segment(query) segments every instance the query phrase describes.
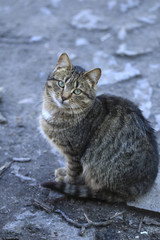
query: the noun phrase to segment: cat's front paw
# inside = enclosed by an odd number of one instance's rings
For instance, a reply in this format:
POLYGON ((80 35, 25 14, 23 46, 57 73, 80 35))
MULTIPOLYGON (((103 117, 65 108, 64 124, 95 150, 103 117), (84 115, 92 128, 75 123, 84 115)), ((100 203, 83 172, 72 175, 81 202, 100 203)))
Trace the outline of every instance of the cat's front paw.
POLYGON ((66 168, 64 167, 60 168, 59 168, 55 170, 55 180, 58 182, 64 182, 65 180, 64 179, 66 175, 66 168))
POLYGON ((72 178, 68 176, 63 176, 56 174, 55 179, 56 182, 63 182, 71 184, 75 184, 75 179, 72 178))
POLYGON ((59 168, 55 170, 55 178, 56 182, 63 182, 71 184, 76 184, 78 179, 77 180, 77 176, 76 178, 70 177, 72 176, 67 175, 66 168, 64 167, 60 168, 59 168))
POLYGON ((64 167, 60 168, 59 168, 55 170, 55 178, 57 178, 63 176, 63 177, 66 176, 66 168, 64 167))
POLYGON ((63 176, 59 176, 55 178, 55 181, 58 182, 65 182, 64 178, 65 180, 65 177, 63 176))
POLYGON ((64 182, 67 183, 72 184, 76 184, 77 183, 77 179, 72 177, 68 175, 67 174, 64 178, 64 182))

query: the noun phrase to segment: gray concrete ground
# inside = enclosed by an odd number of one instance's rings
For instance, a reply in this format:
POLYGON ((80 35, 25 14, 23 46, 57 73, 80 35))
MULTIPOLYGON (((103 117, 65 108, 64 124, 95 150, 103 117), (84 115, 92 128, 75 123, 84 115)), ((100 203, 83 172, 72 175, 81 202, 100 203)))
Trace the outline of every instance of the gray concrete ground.
POLYGON ((10 240, 51 239, 82 239, 80 232, 75 223, 87 223, 84 213, 93 221, 99 223, 113 217, 113 222, 105 227, 90 227, 83 233, 83 239, 160 239, 160 220, 157 214, 160 210, 159 204, 160 198, 160 174, 149 193, 136 201, 128 204, 135 207, 134 209, 120 204, 109 204, 101 202, 75 200, 42 189, 39 184, 49 178, 57 167, 64 164, 64 160, 60 154, 50 148, 39 132, 38 119, 41 110, 42 94, 47 75, 55 65, 58 57, 63 52, 67 52, 73 63, 81 66, 89 70, 95 67, 102 67, 102 77, 99 83, 98 94, 107 93, 123 96, 130 99, 139 105, 145 116, 152 124, 156 131, 158 144, 160 148, 160 56, 160 2, 156 0, 110 0, 106 1, 86 0, 48 0, 44 1, 1 0, 0 5, 0 192, 0 239, 10 240), (70 223, 57 213, 57 209, 63 211, 75 224, 70 223), (139 211, 140 209, 146 209, 154 212, 139 211))

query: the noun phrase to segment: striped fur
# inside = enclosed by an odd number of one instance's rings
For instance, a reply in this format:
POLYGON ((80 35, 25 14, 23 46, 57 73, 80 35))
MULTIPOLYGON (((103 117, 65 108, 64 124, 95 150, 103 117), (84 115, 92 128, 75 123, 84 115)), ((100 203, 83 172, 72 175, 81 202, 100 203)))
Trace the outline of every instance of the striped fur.
POLYGON ((62 54, 55 69, 49 76, 44 90, 42 114, 40 118, 40 122, 41 128, 49 142, 57 147, 66 158, 66 167, 55 170, 56 182, 46 182, 43 186, 62 192, 72 196, 96 198, 112 202, 130 200, 141 194, 145 193, 152 185, 157 175, 159 158, 158 154, 157 145, 153 130, 148 122, 143 116, 140 110, 130 101, 119 97, 104 95, 96 97, 96 86, 101 74, 100 68, 94 69, 88 72, 79 67, 74 67, 66 54, 62 54))

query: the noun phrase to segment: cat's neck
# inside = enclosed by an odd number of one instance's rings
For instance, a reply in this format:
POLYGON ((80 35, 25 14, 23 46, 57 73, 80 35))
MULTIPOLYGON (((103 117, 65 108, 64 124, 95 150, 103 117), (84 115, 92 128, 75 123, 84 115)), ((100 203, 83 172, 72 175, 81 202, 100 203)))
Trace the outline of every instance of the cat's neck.
POLYGON ((85 109, 83 111, 77 108, 78 109, 66 108, 59 108, 56 106, 50 103, 43 103, 42 112, 42 116, 49 124, 53 124, 55 126, 62 126, 62 128, 67 128, 75 125, 79 122, 83 120, 88 114, 90 112, 94 112, 94 109, 97 109, 96 105, 100 103, 99 102, 96 98, 95 101, 93 101, 92 105, 85 109))

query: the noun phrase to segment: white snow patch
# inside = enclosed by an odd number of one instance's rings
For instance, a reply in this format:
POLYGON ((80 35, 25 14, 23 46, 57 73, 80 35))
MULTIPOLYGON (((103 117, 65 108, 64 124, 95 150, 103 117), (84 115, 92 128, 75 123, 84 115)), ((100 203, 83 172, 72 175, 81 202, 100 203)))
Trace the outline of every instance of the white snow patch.
POLYGON ((142 49, 132 50, 127 49, 127 47, 125 43, 122 44, 121 43, 117 51, 116 52, 117 55, 124 56, 132 57, 144 54, 150 53, 152 50, 150 49, 144 49, 146 50, 142 49))
POLYGON ((102 18, 92 13, 92 10, 88 9, 87 11, 86 9, 81 11, 76 15, 74 16, 73 17, 71 22, 72 26, 73 26, 79 29, 83 29, 92 30, 94 29, 105 30, 109 28, 103 20, 102 18))
POLYGON ((152 105, 151 100, 152 92, 152 88, 149 83, 147 79, 142 79, 137 81, 135 89, 133 90, 134 96, 135 101, 139 104, 140 109, 143 111, 143 115, 147 118, 149 118, 149 117, 151 113, 151 109, 152 105))
POLYGON ((127 34, 126 29, 125 28, 121 28, 118 32, 117 36, 119 40, 124 40, 126 38, 127 34))
POLYGON ((115 32, 117 32, 117 38, 122 41, 123 40, 125 40, 127 36, 128 32, 131 32, 136 29, 142 27, 142 23, 138 23, 134 21, 132 22, 126 22, 122 24, 124 25, 121 25, 121 24, 114 27, 115 32))
POLYGON ((124 69, 125 70, 119 71, 118 71, 114 69, 103 70, 102 73, 102 77, 99 83, 101 85, 110 84, 114 84, 114 83, 130 79, 131 78, 138 76, 142 75, 141 74, 140 72, 137 68, 133 67, 131 63, 126 63, 124 69))
POLYGON ((30 185, 35 185, 36 183, 36 179, 26 176, 23 175, 19 173, 20 167, 16 165, 12 165, 11 168, 12 169, 13 169, 12 173, 16 175, 15 176, 19 178, 22 182, 27 181, 31 182, 30 183, 30 185))
POLYGON ((75 45, 78 46, 88 45, 90 43, 86 40, 88 39, 82 38, 77 38, 75 42, 75 45))
POLYGON ((29 42, 33 43, 34 42, 38 42, 42 41, 43 37, 44 36, 32 36, 29 40, 29 42))

